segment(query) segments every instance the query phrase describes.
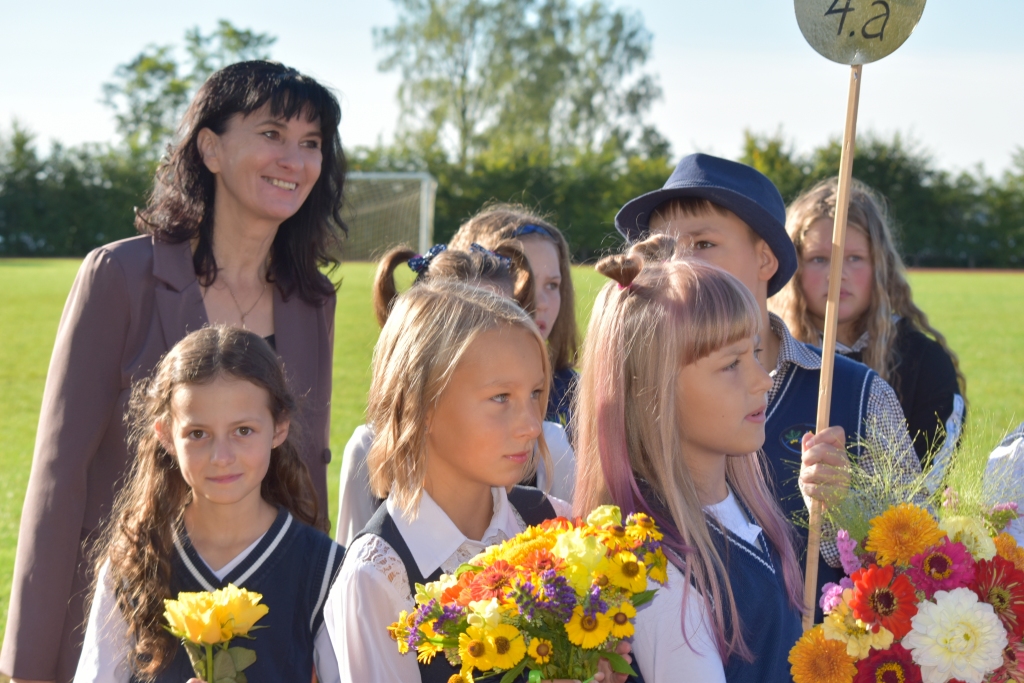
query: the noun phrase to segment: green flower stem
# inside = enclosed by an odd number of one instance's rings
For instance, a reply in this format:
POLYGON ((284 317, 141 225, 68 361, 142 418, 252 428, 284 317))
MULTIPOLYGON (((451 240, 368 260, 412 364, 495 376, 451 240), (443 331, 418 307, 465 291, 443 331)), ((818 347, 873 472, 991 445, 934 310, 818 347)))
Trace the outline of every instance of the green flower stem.
POLYGON ((207 683, 213 683, 213 678, 214 667, 213 662, 213 646, 210 644, 206 644, 206 673, 203 680, 207 683))

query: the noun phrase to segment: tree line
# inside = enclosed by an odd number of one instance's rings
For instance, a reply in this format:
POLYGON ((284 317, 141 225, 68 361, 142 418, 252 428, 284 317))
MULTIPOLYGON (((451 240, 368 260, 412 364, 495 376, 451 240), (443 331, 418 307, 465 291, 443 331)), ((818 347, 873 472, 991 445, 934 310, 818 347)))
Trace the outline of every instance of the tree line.
MULTIPOLYGON (((676 161, 664 136, 646 120, 651 106, 662 95, 656 77, 644 71, 652 40, 639 14, 613 8, 604 0, 394 0, 399 12, 396 24, 373 31, 382 70, 400 72, 400 117, 395 138, 388 143, 346 149, 352 169, 364 171, 426 171, 438 178, 434 239, 446 241, 463 221, 488 201, 517 201, 539 210, 564 230, 578 259, 590 259, 618 245, 613 218, 619 207, 634 196, 661 187, 676 161)), ((275 38, 221 22, 211 34, 189 29, 181 46, 151 46, 115 70, 113 80, 102 88, 122 139, 113 144, 53 145, 44 156, 28 126, 16 122, 0 136, 0 256, 79 256, 98 245, 133 234, 133 207, 143 206, 158 161, 195 89, 215 70, 237 60, 269 57, 275 38)), ((897 134, 887 138, 866 134, 859 137, 853 174, 886 196, 907 263, 917 266, 1024 268, 1024 150, 1018 149, 1011 169, 994 178, 979 168, 957 173, 939 169, 925 148, 897 134)), ((773 133, 744 132, 740 159, 770 176, 788 202, 819 180, 839 172, 840 140, 829 140, 807 153, 798 153, 781 130, 773 133)))

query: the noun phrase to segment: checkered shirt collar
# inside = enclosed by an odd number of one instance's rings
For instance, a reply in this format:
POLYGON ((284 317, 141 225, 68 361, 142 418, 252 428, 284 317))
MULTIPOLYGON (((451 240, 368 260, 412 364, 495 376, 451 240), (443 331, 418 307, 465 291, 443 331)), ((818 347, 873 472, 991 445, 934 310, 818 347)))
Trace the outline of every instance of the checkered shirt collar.
POLYGON ((786 364, 794 364, 807 370, 819 370, 821 366, 821 357, 808 349, 805 345, 794 338, 781 318, 776 314, 769 312, 770 328, 780 340, 780 347, 776 370, 782 370, 786 364))

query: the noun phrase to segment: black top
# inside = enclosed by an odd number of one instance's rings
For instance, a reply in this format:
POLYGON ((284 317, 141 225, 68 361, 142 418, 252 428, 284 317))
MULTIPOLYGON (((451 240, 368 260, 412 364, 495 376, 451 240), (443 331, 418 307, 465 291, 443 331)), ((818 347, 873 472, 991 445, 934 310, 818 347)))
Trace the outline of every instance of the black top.
MULTIPOLYGON (((931 450, 941 447, 944 440, 944 428, 954 409, 954 395, 960 394, 956 371, 953 361, 940 344, 920 331, 907 319, 903 318, 897 324, 897 333, 895 343, 897 358, 894 374, 889 382, 896 392, 904 412, 917 454, 922 459, 931 450)), ((852 359, 862 362, 862 352, 845 354, 852 359)))

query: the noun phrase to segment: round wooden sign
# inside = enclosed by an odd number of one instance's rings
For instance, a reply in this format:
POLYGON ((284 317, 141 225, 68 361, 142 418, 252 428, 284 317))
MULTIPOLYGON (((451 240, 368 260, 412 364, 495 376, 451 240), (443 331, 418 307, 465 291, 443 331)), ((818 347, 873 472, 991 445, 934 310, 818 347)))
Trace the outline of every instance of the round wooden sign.
POLYGON ((819 53, 832 61, 849 65, 865 64, 884 58, 902 45, 909 37, 921 18, 926 0, 795 0, 795 11, 800 29, 808 43, 819 53))

